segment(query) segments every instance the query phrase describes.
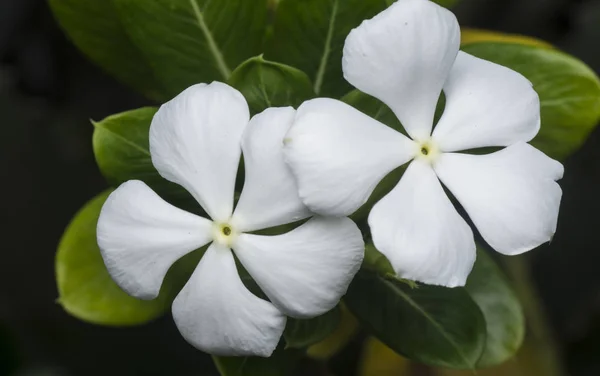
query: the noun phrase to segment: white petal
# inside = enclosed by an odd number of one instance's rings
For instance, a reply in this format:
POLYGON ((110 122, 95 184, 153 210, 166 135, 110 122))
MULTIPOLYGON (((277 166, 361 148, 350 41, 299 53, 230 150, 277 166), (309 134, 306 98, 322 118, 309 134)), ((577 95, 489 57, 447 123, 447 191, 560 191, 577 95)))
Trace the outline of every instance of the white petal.
POLYGON ((458 22, 451 12, 428 0, 400 0, 373 18, 365 21, 348 35, 344 46, 342 65, 345 79, 360 90, 381 100, 392 109, 413 139, 422 140, 428 139, 431 133, 435 108, 445 80, 459 50, 460 34, 458 22))
POLYGON ((298 197, 298 189, 294 178, 289 168, 285 163, 283 157, 283 140, 295 117, 295 110, 291 107, 284 108, 270 108, 252 118, 242 138, 242 146, 245 168, 245 183, 233 217, 233 221, 237 230, 244 232, 257 230, 289 223, 309 217, 311 213, 298 197))
POLYGON ((457 212, 445 193, 432 168, 423 161, 417 160, 411 163, 397 186, 373 207, 369 216, 369 222, 375 247, 386 256, 400 277, 430 284, 452 287, 464 285, 474 263, 476 255, 473 234, 469 226, 457 212))
POLYGON ((97 225, 97 239, 103 259, 112 278, 119 286, 129 294, 140 299, 152 299, 157 297, 163 280, 168 270, 173 263, 186 254, 207 244, 211 238, 212 223, 208 220, 177 208, 166 202, 155 193, 143 182, 134 180, 124 183, 109 196, 102 208, 97 225))
POLYGON ((210 354, 224 356, 270 356, 276 347, 285 327, 286 317, 270 303, 253 295, 243 284, 238 274, 231 250, 213 243, 208 249, 188 282, 173 302, 172 311, 174 320, 183 337, 195 347, 210 354))
POLYGON ((463 206, 485 240, 497 251, 509 255, 520 254, 551 240, 556 228, 558 213, 562 192, 555 180, 562 178, 563 166, 526 143, 517 143, 502 150, 488 155, 442 154, 435 167, 438 176, 463 206))
POLYGON ((214 82, 209 85, 200 84, 189 87, 176 97, 162 106, 153 118, 150 130, 150 149, 153 164, 163 177, 184 187, 191 193, 213 219, 220 222, 228 220, 232 213, 235 180, 241 152, 240 143, 242 133, 249 120, 249 110, 244 97, 236 90, 222 83, 214 82))
POLYGON ((520 74, 508 68, 473 56, 460 51, 444 87, 446 98, 445 110, 433 133, 433 137, 442 151, 455 151, 488 146, 507 146, 519 141, 530 141, 540 129, 540 106, 539 97, 528 80, 520 74))
POLYGON ((400 133, 371 118, 343 102, 332 99, 320 98, 305 102, 298 108, 295 122, 286 136, 284 150, 284 155, 296 178, 301 199, 314 212, 325 215, 344 216, 352 213, 366 202, 372 192, 381 179, 395 168, 407 162, 415 153, 416 144, 400 133))
POLYGON ((325 313, 334 307, 345 293, 350 282, 360 267, 364 253, 364 244, 361 233, 357 226, 348 218, 333 218, 315 217, 296 229, 282 235, 274 236, 263 236, 247 234, 241 234, 234 247, 237 257, 274 305, 289 316, 301 318, 313 317, 325 313))

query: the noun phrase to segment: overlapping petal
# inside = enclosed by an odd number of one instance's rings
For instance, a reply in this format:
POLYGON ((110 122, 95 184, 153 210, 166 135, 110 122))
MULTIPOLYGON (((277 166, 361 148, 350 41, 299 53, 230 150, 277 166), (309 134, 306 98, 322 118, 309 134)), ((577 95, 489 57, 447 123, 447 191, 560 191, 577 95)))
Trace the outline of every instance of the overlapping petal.
POLYGON ((223 83, 214 82, 208 85, 200 84, 189 87, 176 97, 162 106, 153 118, 150 130, 150 150, 153 164, 163 177, 184 187, 196 198, 212 219, 218 222, 228 220, 232 213, 235 180, 241 152, 240 143, 242 133, 249 120, 249 111, 245 99, 238 91, 223 83))
POLYGON ((133 180, 124 183, 109 196, 102 209, 97 225, 97 239, 104 261, 111 276, 118 285, 129 294, 140 299, 152 299, 157 297, 163 280, 170 266, 177 260, 186 254, 207 244, 211 238, 211 222, 203 218, 174 207, 161 198, 142 182, 133 180))
POLYGON ((284 155, 296 178, 301 199, 311 210, 319 214, 339 216, 349 215, 365 203, 380 180, 395 168, 409 161, 415 153, 415 143, 400 133, 371 118, 343 102, 332 99, 320 98, 305 102, 298 108, 294 125, 290 129, 284 141, 284 155))
POLYGON ((476 254, 473 234, 469 226, 457 212, 448 198, 430 165, 420 160, 414 160, 409 166, 397 186, 373 207, 369 216, 369 222, 375 247, 386 256, 400 277, 430 284, 452 287, 464 285, 474 263, 476 254))
POLYGON ((364 244, 361 233, 357 226, 348 218, 333 218, 315 217, 296 229, 282 235, 274 236, 262 236, 242 233, 234 246, 237 257, 275 306, 288 315, 293 317, 304 318, 316 316, 326 312, 333 308, 345 293, 350 282, 360 267, 364 252, 364 244))
POLYGON ((360 90, 381 100, 391 108, 412 138, 421 141, 430 137, 436 105, 444 83, 458 53, 460 41, 460 30, 455 16, 448 10, 428 0, 399 0, 387 9, 371 19, 365 21, 348 35, 344 46, 342 65, 345 79, 360 90))
POLYGON ((551 240, 556 228, 559 208, 562 192, 556 181, 562 177, 563 171, 562 165, 526 143, 517 143, 500 151, 486 155, 472 155, 449 153, 442 155, 434 167, 439 177, 465 209, 484 239, 497 251, 509 255, 520 254, 551 240))
POLYGON ((172 306, 173 317, 178 329, 186 340, 200 350, 216 355, 239 356, 270 356, 276 347, 285 327, 286 317, 270 303, 257 297, 247 290, 239 277, 231 250, 213 243, 208 249, 188 282, 176 298, 172 306))
POLYGON ((309 217, 311 213, 301 201, 298 195, 298 189, 294 178, 283 158, 283 139, 294 119, 296 111, 291 107, 284 108, 270 108, 252 118, 243 135, 242 142, 242 147, 245 169, 245 183, 233 217, 236 229, 244 232, 262 229, 296 221, 309 217))
POLYGON ((520 74, 508 68, 473 56, 460 51, 444 87, 446 98, 445 110, 433 133, 433 138, 441 150, 450 152, 489 146, 507 146, 520 141, 530 141, 540 129, 540 106, 539 97, 528 80, 520 74))

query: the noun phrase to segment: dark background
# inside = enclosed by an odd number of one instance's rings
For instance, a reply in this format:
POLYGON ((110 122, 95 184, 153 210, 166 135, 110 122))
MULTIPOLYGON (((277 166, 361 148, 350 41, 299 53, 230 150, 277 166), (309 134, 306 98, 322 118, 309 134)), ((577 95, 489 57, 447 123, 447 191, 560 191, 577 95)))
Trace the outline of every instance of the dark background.
MULTIPOLYGON (((169 316, 139 328, 114 329, 90 325, 68 316, 55 301, 57 293, 54 277, 54 254, 61 234, 71 217, 83 204, 107 186, 95 165, 91 144, 92 127, 88 119, 99 120, 110 114, 142 106, 148 102, 88 62, 67 40, 55 23, 46 3, 41 0, 0 0, 0 232, 2 242, 0 264, 0 376, 16 368, 19 375, 216 375, 208 357, 193 349, 180 337, 169 316)), ((564 193, 558 231, 551 245, 532 252, 530 267, 550 325, 550 334, 554 339, 569 375, 600 375, 600 254, 598 238, 600 231, 600 130, 594 132, 581 150, 566 161, 566 173, 561 183, 564 193)), ((600 73, 600 0, 464 0, 455 10, 462 25, 530 35, 546 40, 581 59, 600 73)))

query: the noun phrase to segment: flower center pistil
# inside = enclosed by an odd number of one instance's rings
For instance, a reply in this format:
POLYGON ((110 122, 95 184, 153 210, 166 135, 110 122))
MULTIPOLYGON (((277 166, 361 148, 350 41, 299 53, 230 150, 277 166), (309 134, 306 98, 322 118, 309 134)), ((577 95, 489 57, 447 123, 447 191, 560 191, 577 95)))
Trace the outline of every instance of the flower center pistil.
POLYGON ((237 233, 231 225, 227 223, 220 223, 214 225, 213 232, 213 239, 215 242, 228 247, 231 247, 232 244, 237 234, 237 233))
POLYGON ((426 141, 418 143, 415 153, 414 158, 429 162, 430 163, 434 163, 438 156, 439 156, 440 152, 436 144, 431 140, 426 141))

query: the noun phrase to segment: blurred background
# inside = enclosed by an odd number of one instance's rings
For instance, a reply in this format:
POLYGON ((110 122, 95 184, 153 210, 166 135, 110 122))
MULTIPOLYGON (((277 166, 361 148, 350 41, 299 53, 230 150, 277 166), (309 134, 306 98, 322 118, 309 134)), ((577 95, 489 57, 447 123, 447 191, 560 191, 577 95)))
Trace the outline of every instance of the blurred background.
MULTIPOLYGON (((65 37, 55 22, 44 0, 0 0, 0 193, 2 252, 0 275, 0 375, 217 375, 210 358, 195 350, 182 339, 168 316, 143 327, 116 329, 90 325, 69 316, 55 301, 58 295, 54 277, 54 257, 59 238, 73 214, 89 199, 107 186, 94 163, 91 141, 93 128, 88 119, 99 120, 110 114, 147 105, 147 101, 88 62, 65 37)), ((521 292, 525 305, 533 306, 537 318, 529 327, 548 362, 558 361, 563 370, 558 375, 600 375, 600 257, 598 236, 600 227, 600 129, 596 129, 581 150, 567 160, 565 176, 561 183, 564 193, 557 234, 551 244, 529 254, 524 270, 512 276, 522 281, 531 279, 533 288, 521 292)), ((600 74, 600 0, 464 0, 454 9, 462 25, 533 36, 546 40, 587 63, 600 74)), ((434 371, 417 367, 414 374, 435 375, 434 371)), ((547 375, 542 371, 526 371, 523 375, 547 375)), ((498 375, 513 375, 518 371, 500 371, 498 375)), ((349 369, 339 375, 353 375, 349 369)), ((361 352, 351 346, 350 351, 361 352)))

